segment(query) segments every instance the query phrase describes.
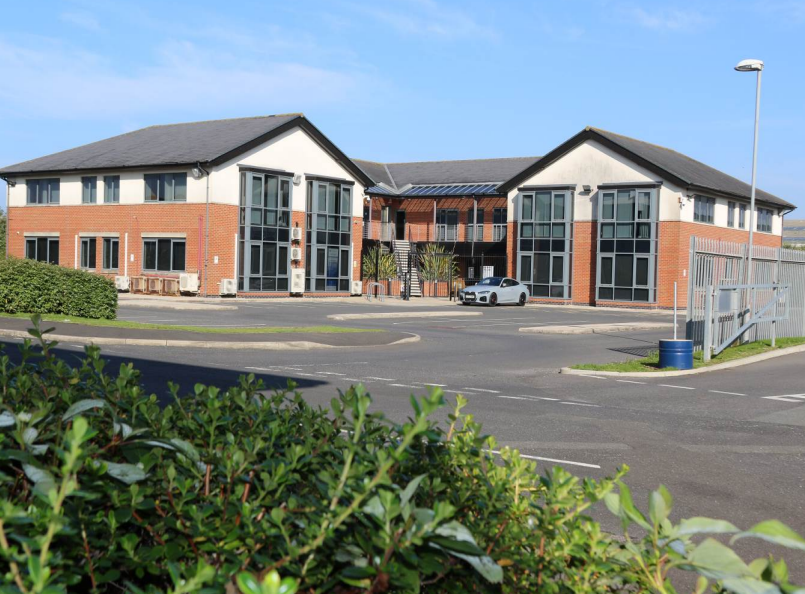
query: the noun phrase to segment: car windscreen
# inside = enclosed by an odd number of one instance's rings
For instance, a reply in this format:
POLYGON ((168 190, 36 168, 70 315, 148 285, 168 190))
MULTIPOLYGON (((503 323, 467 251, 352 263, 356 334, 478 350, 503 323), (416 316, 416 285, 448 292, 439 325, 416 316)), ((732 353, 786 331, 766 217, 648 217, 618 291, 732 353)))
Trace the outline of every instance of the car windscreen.
POLYGON ((483 279, 477 283, 478 285, 489 286, 500 286, 502 281, 502 277, 488 277, 483 279))

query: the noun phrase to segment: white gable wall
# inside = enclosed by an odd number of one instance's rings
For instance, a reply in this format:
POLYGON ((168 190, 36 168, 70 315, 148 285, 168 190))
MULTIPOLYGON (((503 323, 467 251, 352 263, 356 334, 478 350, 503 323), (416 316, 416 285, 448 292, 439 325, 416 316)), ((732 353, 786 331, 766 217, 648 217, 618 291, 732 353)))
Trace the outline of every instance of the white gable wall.
MULTIPOLYGON (((556 161, 530 178, 520 183, 519 186, 542 185, 576 185, 574 205, 574 221, 591 221, 597 218, 598 185, 608 183, 643 182, 663 181, 659 176, 635 164, 593 140, 587 140, 556 161), (589 185, 592 189, 590 193, 581 192, 584 185, 589 185)), ((663 182, 660 191, 660 220, 679 220, 679 200, 682 195, 681 189, 667 182, 663 182)), ((517 220, 516 209, 518 190, 515 188, 508 193, 508 217, 510 221, 517 220)))
POLYGON ((304 212, 306 208, 306 174, 331 177, 355 183, 352 196, 353 216, 362 216, 363 212, 362 198, 365 186, 301 128, 294 128, 260 146, 217 167, 210 177, 211 193, 216 202, 239 205, 240 172, 239 165, 287 171, 289 175, 302 174, 302 182, 298 185, 292 185, 292 210, 304 212))

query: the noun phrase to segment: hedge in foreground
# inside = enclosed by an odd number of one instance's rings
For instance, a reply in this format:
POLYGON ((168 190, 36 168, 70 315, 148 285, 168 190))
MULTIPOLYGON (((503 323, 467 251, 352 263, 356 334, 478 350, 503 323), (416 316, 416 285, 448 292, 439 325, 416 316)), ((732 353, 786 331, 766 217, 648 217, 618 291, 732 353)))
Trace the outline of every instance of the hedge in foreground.
POLYGON ((175 401, 164 409, 139 386, 139 373, 123 364, 117 376, 106 375, 99 350, 89 346, 80 367, 69 367, 43 339, 41 356, 26 344, 20 366, 0 357, 0 553, 7 592, 236 592, 275 594, 299 592, 675 592, 668 573, 680 569, 699 574, 698 591, 790 593, 785 563, 768 558, 746 564, 727 546, 711 537, 755 537, 805 551, 805 540, 778 522, 765 522, 743 532, 729 522, 703 518, 671 522, 672 496, 662 487, 651 494, 647 514, 639 511, 621 478, 625 470, 603 481, 580 480, 557 466, 538 476, 534 465, 507 448, 494 456, 495 440, 484 435, 472 417, 461 413, 461 397, 443 430, 430 417, 444 402, 441 391, 411 402, 414 411, 406 423, 396 424, 369 410, 370 398, 359 385, 333 399, 329 410, 313 409, 292 388, 265 396, 251 375, 226 392, 198 384, 186 399, 171 385, 175 401), (587 516, 590 507, 602 502, 621 519, 627 539, 615 539, 587 516))
POLYGON ((15 313, 61 314, 96 319, 112 319, 116 318, 117 302, 117 293, 113 281, 100 275, 80 270, 76 270, 27 259, 10 258, 0 262, 0 312, 15 313))

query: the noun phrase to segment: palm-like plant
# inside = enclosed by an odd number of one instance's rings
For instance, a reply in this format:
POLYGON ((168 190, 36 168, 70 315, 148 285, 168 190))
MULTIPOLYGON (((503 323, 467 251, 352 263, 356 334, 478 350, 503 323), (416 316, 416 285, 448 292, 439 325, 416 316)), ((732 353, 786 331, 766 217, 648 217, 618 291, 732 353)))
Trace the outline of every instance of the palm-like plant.
POLYGON ((447 281, 451 276, 455 279, 459 274, 459 266, 455 255, 451 252, 446 252, 440 244, 431 243, 426 245, 419 253, 420 277, 426 281, 447 281))
POLYGON ((377 278, 383 280, 396 278, 398 274, 396 261, 393 254, 386 252, 381 252, 378 259, 378 246, 374 246, 365 252, 362 259, 362 274, 363 278, 368 280, 376 278, 376 267, 378 268, 377 273, 377 278))

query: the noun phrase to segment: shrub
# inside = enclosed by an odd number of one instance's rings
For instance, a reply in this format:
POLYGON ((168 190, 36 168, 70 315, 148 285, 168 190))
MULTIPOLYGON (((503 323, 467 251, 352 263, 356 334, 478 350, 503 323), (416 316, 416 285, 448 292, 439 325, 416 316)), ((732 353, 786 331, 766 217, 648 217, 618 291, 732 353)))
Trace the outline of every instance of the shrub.
POLYGON ((442 244, 430 243, 424 246, 419 252, 420 277, 425 281, 448 281, 451 277, 456 280, 459 276, 459 269, 458 262, 453 252, 447 252, 442 244))
POLYGON ((675 592, 668 576, 673 568, 699 573, 698 593, 703 592, 712 578, 724 592, 791 592, 784 562, 764 558, 747 565, 726 545, 701 535, 733 533, 733 538, 754 537, 805 550, 805 540, 777 522, 764 522, 743 533, 729 522, 697 518, 671 523, 672 496, 663 487, 650 495, 648 516, 639 511, 619 473, 602 481, 580 480, 557 466, 538 477, 533 464, 506 448, 496 457, 494 439, 484 435, 472 417, 461 413, 461 397, 443 429, 429 418, 444 402, 438 389, 419 400, 412 398, 413 415, 404 423, 394 423, 369 410, 370 398, 359 385, 333 399, 329 410, 312 409, 293 388, 268 394, 250 375, 225 392, 198 384, 185 399, 172 384, 173 402, 162 410, 155 396, 144 393, 132 365, 122 365, 116 378, 106 374, 98 348, 88 347, 82 365, 72 368, 52 354, 52 345, 43 340, 41 356, 26 343, 19 366, 0 357, 0 546, 5 582, 22 591, 231 592, 236 585, 246 593, 369 592, 675 592), (626 539, 609 536, 586 513, 601 500, 621 519, 626 539))
POLYGON ((373 281, 376 277, 381 280, 385 280, 398 277, 397 263, 393 254, 388 252, 380 252, 378 262, 378 246, 373 246, 364 253, 362 260, 362 277, 367 281, 373 281), (376 268, 378 273, 376 276, 376 268))
POLYGON ((116 318, 117 300, 117 292, 111 279, 85 271, 75 270, 27 259, 10 258, 0 264, 0 311, 10 313, 62 314, 95 319, 112 319, 116 318))

